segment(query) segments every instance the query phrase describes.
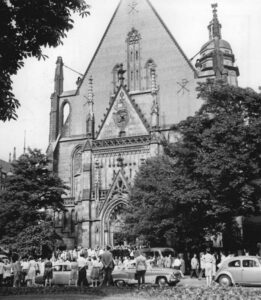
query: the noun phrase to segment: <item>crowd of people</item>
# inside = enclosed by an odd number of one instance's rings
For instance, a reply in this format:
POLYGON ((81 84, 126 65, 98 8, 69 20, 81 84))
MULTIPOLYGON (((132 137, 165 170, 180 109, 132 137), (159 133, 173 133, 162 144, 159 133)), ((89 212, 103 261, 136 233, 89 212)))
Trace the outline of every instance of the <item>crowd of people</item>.
POLYGON ((211 254, 209 248, 204 252, 183 255, 183 254, 153 257, 146 257, 137 248, 119 247, 112 249, 108 245, 106 248, 86 249, 80 247, 73 250, 60 250, 53 252, 52 256, 44 259, 32 257, 20 257, 16 253, 9 259, 0 260, 0 286, 4 285, 18 287, 22 285, 27 286, 36 286, 36 276, 41 275, 45 286, 51 285, 53 276, 53 268, 60 264, 68 265, 70 272, 69 285, 81 286, 88 285, 95 287, 99 285, 113 285, 112 272, 115 267, 123 267, 135 259, 136 263, 136 273, 135 278, 139 284, 145 283, 145 274, 147 269, 154 266, 161 268, 173 268, 182 278, 186 274, 199 279, 206 278, 207 286, 211 285, 212 280, 219 266, 226 258, 232 255, 226 256, 223 252, 211 254), (87 278, 87 270, 89 270, 89 282, 87 278))

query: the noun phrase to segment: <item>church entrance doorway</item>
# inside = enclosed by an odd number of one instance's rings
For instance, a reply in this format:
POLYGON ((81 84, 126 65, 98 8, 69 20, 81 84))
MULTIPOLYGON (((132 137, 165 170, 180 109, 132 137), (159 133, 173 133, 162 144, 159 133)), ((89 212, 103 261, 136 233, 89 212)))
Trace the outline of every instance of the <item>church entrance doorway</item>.
POLYGON ((109 245, 113 247, 119 245, 123 245, 125 241, 125 236, 122 230, 124 226, 125 222, 126 212, 127 205, 126 200, 117 200, 110 208, 109 206, 104 216, 104 237, 103 244, 105 245, 109 245))
POLYGON ((113 246, 120 245, 124 244, 125 238, 122 229, 124 227, 126 214, 126 206, 122 203, 116 206, 115 206, 111 213, 109 217, 109 228, 110 244, 113 246))

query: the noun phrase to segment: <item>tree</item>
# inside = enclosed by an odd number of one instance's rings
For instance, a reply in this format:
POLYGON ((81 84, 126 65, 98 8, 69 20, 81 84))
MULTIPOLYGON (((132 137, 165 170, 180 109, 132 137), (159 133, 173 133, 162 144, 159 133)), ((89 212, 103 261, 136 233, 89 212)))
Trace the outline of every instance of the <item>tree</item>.
POLYGON ((204 99, 205 103, 196 115, 178 124, 176 128, 181 134, 182 140, 176 144, 173 150, 173 155, 178 158, 177 167, 183 168, 189 178, 196 180, 200 187, 208 191, 206 200, 212 205, 206 212, 210 217, 207 230, 214 233, 218 231, 229 232, 231 242, 233 240, 231 235, 234 229, 234 221, 237 216, 247 216, 259 212, 260 188, 254 183, 261 177, 261 159, 260 155, 261 143, 260 135, 261 123, 261 95, 249 89, 217 84, 211 87, 207 84, 199 85, 200 97, 204 99))
POLYGON ((131 233, 135 235, 144 234, 150 241, 162 243, 166 240, 166 234, 172 236, 173 243, 180 246, 184 240, 186 244, 197 244, 207 235, 214 235, 220 232, 229 234, 231 244, 239 239, 232 239, 235 232, 235 217, 240 216, 248 216, 259 212, 260 189, 261 167, 261 135, 261 96, 250 89, 244 89, 218 83, 212 86, 202 83, 199 87, 199 96, 205 101, 199 112, 176 125, 172 129, 180 133, 180 139, 174 144, 164 143, 165 156, 146 161, 147 165, 139 171, 134 184, 127 224, 132 226, 131 233))
POLYGON ((0 37, 0 120, 4 121, 17 118, 16 110, 19 106, 19 102, 12 92, 12 83, 11 76, 16 74, 19 69, 24 65, 23 60, 29 57, 35 57, 38 59, 45 59, 47 56, 42 53, 42 47, 56 47, 62 43, 62 39, 66 37, 66 33, 73 28, 73 21, 71 18, 72 13, 78 13, 83 17, 89 14, 89 7, 84 0, 41 0, 43 1, 33 0, 22 1, 14 0, 3 0, 0 4, 0 26, 1 30, 0 37))
POLYGON ((143 236, 148 243, 152 246, 163 246, 167 245, 175 247, 176 250, 186 248, 192 246, 192 242, 199 244, 203 240, 204 232, 198 232, 198 229, 201 225, 203 220, 200 216, 201 214, 199 200, 205 197, 205 191, 199 189, 196 182, 194 182, 182 174, 182 170, 176 168, 176 159, 166 155, 148 159, 145 165, 141 167, 135 179, 134 185, 131 192, 130 204, 127 210, 125 227, 122 231, 133 241, 137 237, 143 236))
POLYGON ((45 155, 39 150, 33 150, 29 149, 27 154, 23 154, 19 159, 12 164, 13 168, 13 175, 7 177, 6 189, 1 193, 0 200, 0 240, 1 244, 10 245, 19 249, 29 249, 40 252, 40 248, 44 246, 49 246, 53 241, 54 232, 49 210, 63 210, 63 201, 62 196, 64 195, 67 188, 61 180, 48 169, 48 161, 45 155))

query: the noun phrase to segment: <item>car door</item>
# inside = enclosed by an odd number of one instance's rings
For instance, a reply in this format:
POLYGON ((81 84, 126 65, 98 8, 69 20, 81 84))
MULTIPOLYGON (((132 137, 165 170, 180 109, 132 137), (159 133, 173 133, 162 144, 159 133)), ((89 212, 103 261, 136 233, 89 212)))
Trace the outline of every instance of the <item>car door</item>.
POLYGON ((242 264, 240 259, 236 258, 235 258, 228 263, 228 267, 226 271, 227 271, 231 274, 233 279, 235 283, 241 283, 242 281, 242 264))
POLYGON ((59 285, 65 285, 69 284, 70 274, 70 266, 64 265, 56 265, 53 270, 53 283, 59 285))
POLYGON ((253 258, 247 258, 246 256, 246 258, 242 260, 242 283, 252 285, 261 285, 261 269, 260 264, 257 259, 253 258))
POLYGON ((61 284, 61 277, 62 269, 62 265, 55 265, 53 269, 53 282, 56 286, 57 283, 58 285, 61 284))

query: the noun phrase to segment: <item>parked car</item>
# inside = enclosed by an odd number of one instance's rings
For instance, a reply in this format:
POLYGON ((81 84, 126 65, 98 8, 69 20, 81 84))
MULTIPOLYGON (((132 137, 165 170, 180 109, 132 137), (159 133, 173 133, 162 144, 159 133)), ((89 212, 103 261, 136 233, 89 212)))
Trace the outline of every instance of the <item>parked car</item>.
POLYGON ((221 285, 225 287, 236 284, 243 285, 261 285, 261 258, 254 256, 239 256, 235 257, 232 257, 225 260, 220 267, 214 279, 221 285))
POLYGON ((143 253, 146 257, 146 258, 153 257, 166 257, 170 255, 174 258, 175 252, 173 248, 163 247, 153 247, 151 248, 143 248, 138 250, 143 253))
MULTIPOLYGON (((54 285, 68 285, 69 283, 71 269, 71 265, 65 262, 63 263, 54 263, 53 268, 53 278, 51 284, 54 285)), ((36 284, 44 284, 43 275, 37 275, 35 280, 36 284)), ((90 281, 90 270, 86 270, 87 272, 87 279, 89 283, 90 281)))
MULTIPOLYGON (((149 264, 146 272, 145 275, 145 283, 154 284, 158 284, 162 286, 165 285, 176 285, 180 280, 180 278, 175 274, 173 269, 155 267, 151 267, 149 264)), ((129 285, 132 284, 137 284, 137 280, 135 278, 136 269, 136 265, 135 261, 132 261, 128 263, 128 264, 120 266, 115 267, 112 273, 113 280, 116 286, 123 286, 127 284, 129 285)))

